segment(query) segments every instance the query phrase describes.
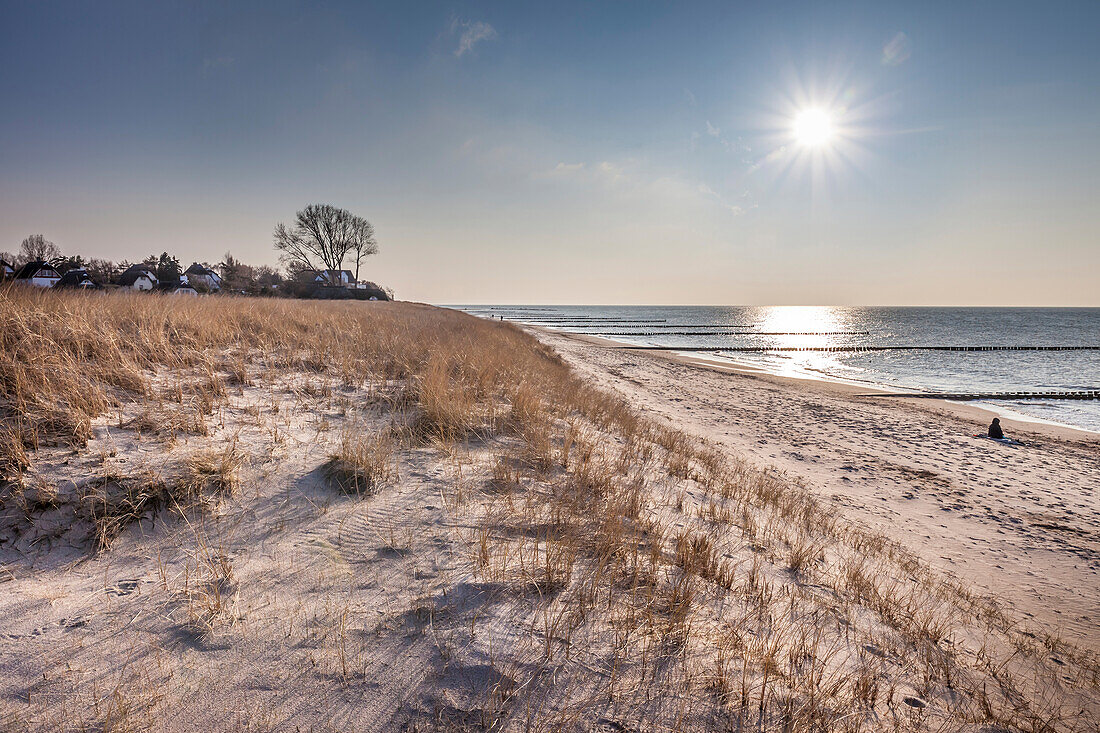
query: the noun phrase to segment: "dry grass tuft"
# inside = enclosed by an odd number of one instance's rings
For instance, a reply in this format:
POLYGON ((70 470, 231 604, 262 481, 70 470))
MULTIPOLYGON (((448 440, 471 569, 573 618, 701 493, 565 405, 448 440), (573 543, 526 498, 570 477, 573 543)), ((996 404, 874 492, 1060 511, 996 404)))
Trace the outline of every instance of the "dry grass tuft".
POLYGON ((99 550, 107 550, 126 527, 166 506, 177 506, 190 503, 192 497, 189 487, 183 486, 172 487, 160 476, 150 471, 133 476, 120 476, 108 473, 85 488, 79 499, 78 516, 83 516, 91 520, 93 526, 94 545, 99 550))
MULTIPOLYGON (((30 461, 27 451, 26 438, 18 426, 0 425, 0 482, 7 481, 17 481, 22 477, 24 470, 30 466, 30 461)), ((36 444, 32 442, 32 447, 36 444)))
POLYGON ((240 470, 246 461, 244 455, 239 450, 237 441, 233 440, 227 448, 206 450, 193 454, 188 461, 188 470, 191 483, 191 493, 196 496, 210 492, 222 495, 233 495, 240 486, 240 470))
POLYGON ((193 565, 189 564, 186 568, 182 593, 185 600, 186 614, 185 628, 198 636, 208 636, 215 632, 219 622, 236 607, 238 588, 231 561, 223 551, 215 550, 201 540, 193 565))
POLYGON ((387 434, 366 435, 358 433, 344 433, 339 449, 325 465, 325 474, 343 493, 358 496, 368 496, 375 493, 388 482, 397 480, 399 475, 393 439, 387 434))

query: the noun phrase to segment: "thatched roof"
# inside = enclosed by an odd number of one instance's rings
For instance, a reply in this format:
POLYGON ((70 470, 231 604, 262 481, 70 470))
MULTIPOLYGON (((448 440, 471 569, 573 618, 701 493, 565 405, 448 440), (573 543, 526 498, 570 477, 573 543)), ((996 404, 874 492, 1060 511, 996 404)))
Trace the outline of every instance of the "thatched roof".
POLYGON ((64 288, 92 288, 97 289, 101 287, 98 283, 96 283, 84 269, 73 269, 65 273, 58 282, 55 287, 64 288))
POLYGON ((351 271, 345 269, 343 270, 331 270, 315 271, 315 280, 322 280, 327 281, 331 279, 337 281, 346 280, 346 282, 353 283, 357 280, 351 271))
POLYGON ((153 270, 150 266, 142 264, 138 264, 130 267, 119 277, 119 285, 129 287, 133 285, 139 279, 144 276, 148 278, 155 285, 158 281, 153 270))
POLYGON ((39 260, 26 263, 15 275, 15 279, 31 279, 37 276, 46 277, 60 277, 55 268, 47 262, 39 260))
POLYGON ((220 279, 216 271, 198 263, 194 263, 188 267, 184 274, 189 275, 213 276, 220 279))
POLYGON ((164 281, 159 283, 155 288, 159 291, 169 293, 176 292, 182 290, 193 292, 197 292, 188 281, 164 281))

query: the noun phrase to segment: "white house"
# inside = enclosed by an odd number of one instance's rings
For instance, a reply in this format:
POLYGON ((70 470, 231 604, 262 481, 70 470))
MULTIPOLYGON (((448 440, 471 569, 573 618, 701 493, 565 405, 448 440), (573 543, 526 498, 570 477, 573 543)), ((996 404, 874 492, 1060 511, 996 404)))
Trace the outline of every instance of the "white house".
POLYGON ((215 291, 220 289, 223 281, 221 277, 212 269, 198 263, 193 263, 184 273, 192 287, 209 291, 215 291))
POLYGON ((197 296, 198 292, 191 285, 186 275, 181 275, 178 282, 164 281, 159 283, 157 287, 158 291, 168 294, 191 296, 197 296))
POLYGON ((15 269, 12 264, 0 258, 0 282, 13 279, 15 275, 15 269))
POLYGON ((16 281, 23 282, 34 286, 51 288, 56 285, 61 278, 60 274, 50 265, 44 261, 36 261, 25 264, 14 276, 16 281))
POLYGON ((150 265, 132 265, 120 276, 119 283, 120 287, 123 288, 138 291, 150 291, 157 287, 158 281, 150 265))
POLYGON ((357 280, 349 270, 325 270, 317 273, 313 281, 320 284, 339 286, 347 288, 355 288, 357 280))

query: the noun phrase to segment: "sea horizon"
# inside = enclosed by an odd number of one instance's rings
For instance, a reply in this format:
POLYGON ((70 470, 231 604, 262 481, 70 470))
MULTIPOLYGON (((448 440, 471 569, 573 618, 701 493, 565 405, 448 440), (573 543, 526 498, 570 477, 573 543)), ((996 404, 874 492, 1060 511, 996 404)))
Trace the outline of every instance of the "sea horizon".
MULTIPOLYGON (((449 305, 477 315, 491 315, 553 329, 608 338, 628 346, 660 347, 698 354, 702 348, 707 358, 783 376, 814 379, 919 393, 1062 393, 1100 390, 1100 384, 1088 382, 1086 376, 1100 374, 1100 307, 978 306, 611 306, 527 304, 449 305), (986 346, 999 349, 1076 348, 1092 350, 935 351, 942 348, 976 348, 986 346), (670 317, 679 321, 677 330, 667 328, 670 317), (885 347, 888 351, 860 351, 885 347)), ((1043 398, 1015 399, 975 399, 967 401, 1007 417, 1100 433, 1100 400, 1060 399, 1056 394, 1043 398)))

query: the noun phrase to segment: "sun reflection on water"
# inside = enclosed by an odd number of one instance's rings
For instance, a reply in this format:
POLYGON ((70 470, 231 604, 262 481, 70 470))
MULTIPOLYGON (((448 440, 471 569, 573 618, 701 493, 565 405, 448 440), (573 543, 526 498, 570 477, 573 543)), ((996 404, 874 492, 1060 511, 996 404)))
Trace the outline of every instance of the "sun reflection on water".
MULTIPOLYGON (((785 335, 761 336, 761 345, 778 347, 815 348, 841 345, 851 342, 851 337, 839 335, 835 332, 853 331, 852 322, 843 308, 828 306, 770 306, 762 309, 759 319, 759 333, 791 334, 785 335)), ((819 351, 787 351, 774 353, 776 365, 784 375, 796 376, 810 372, 818 373, 834 371, 841 365, 837 354, 819 351)))
POLYGON ((770 306, 763 309, 759 326, 761 331, 776 332, 822 332, 847 330, 848 323, 840 308, 829 306, 770 306))

